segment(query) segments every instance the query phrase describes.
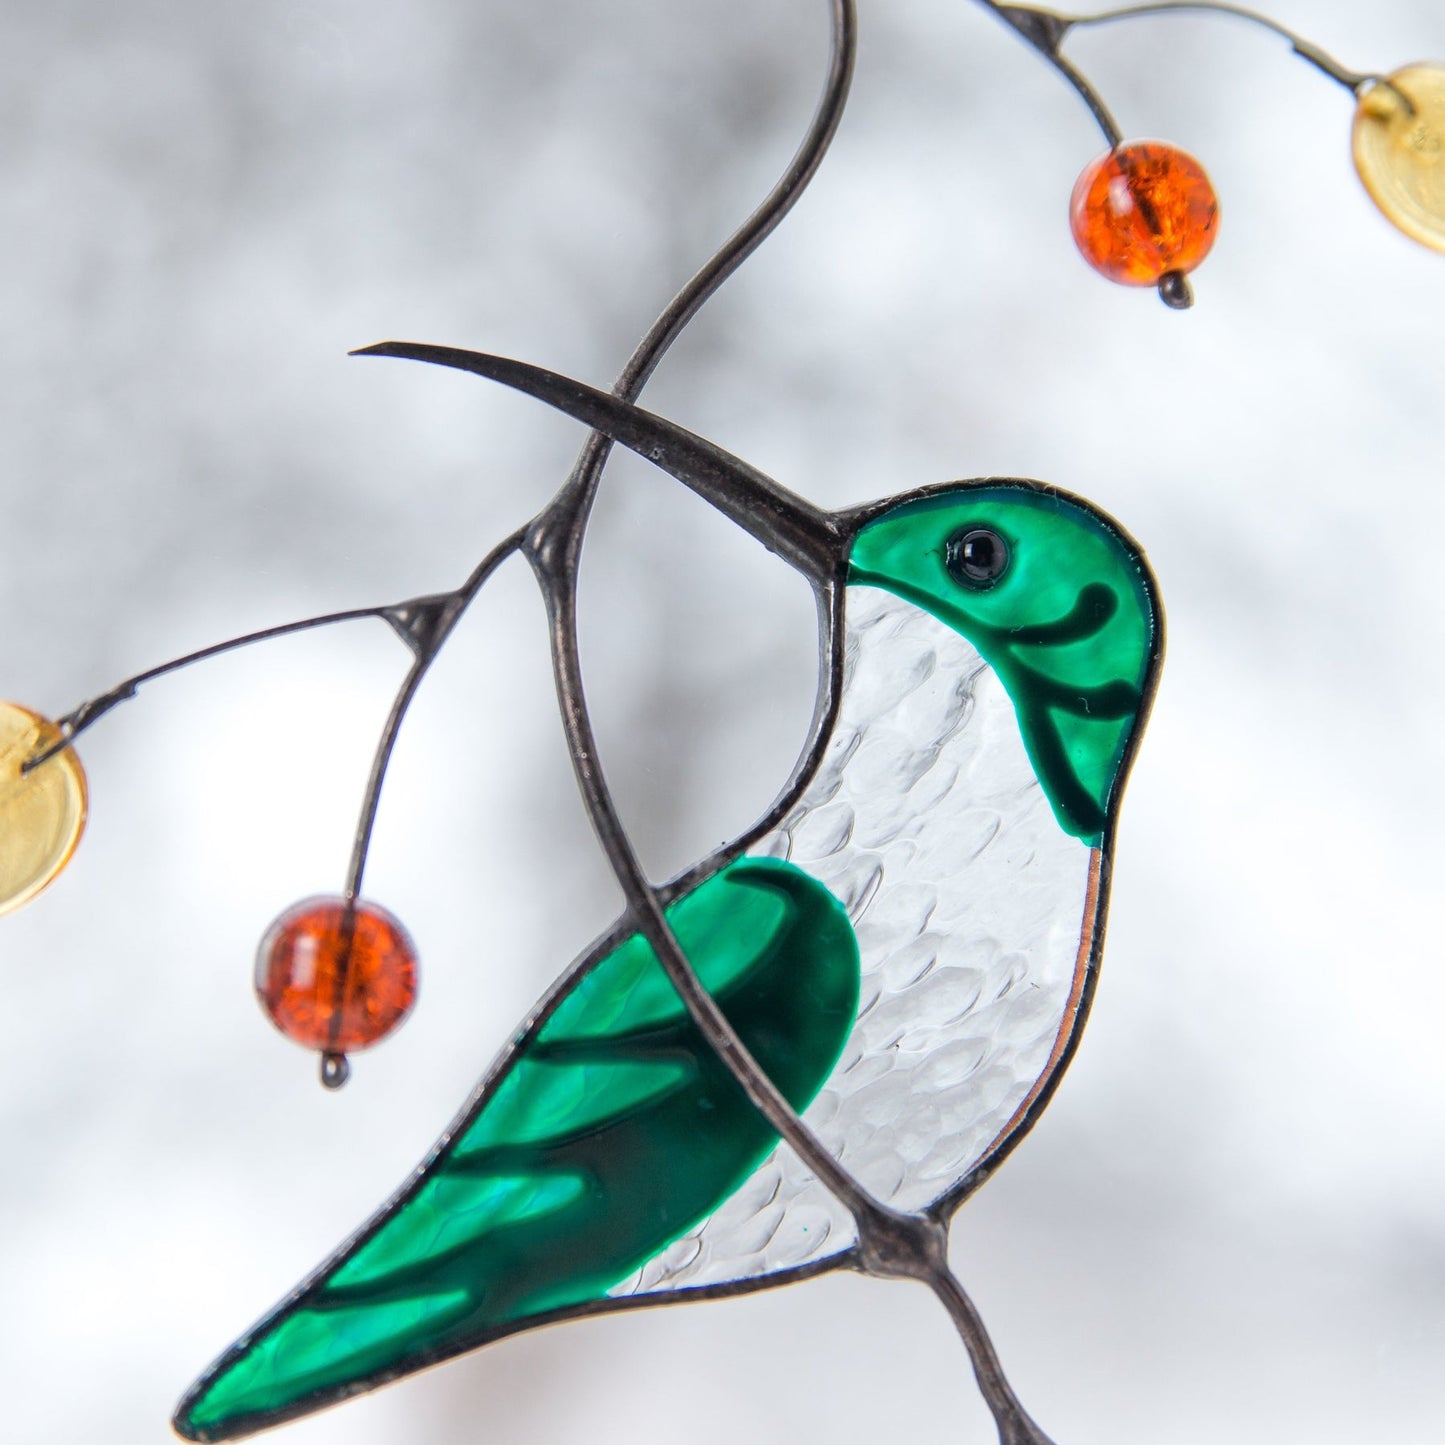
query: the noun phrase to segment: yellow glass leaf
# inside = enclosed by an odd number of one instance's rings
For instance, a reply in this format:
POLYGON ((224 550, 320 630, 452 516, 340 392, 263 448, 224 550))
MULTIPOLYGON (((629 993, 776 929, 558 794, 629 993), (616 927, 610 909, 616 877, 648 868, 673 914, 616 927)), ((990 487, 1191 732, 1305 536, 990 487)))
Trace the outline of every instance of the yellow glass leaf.
POLYGON ((87 789, 84 771, 72 748, 65 749, 28 774, 21 771, 27 761, 62 739, 60 727, 18 704, 0 703, 0 914, 22 906, 44 889, 66 867, 80 839, 87 816, 87 789))
POLYGON ((1369 87, 1358 100, 1353 127, 1353 150, 1356 167, 1365 187, 1384 215, 1403 233, 1436 250, 1445 251, 1445 64, 1423 63, 1407 66, 1369 87))

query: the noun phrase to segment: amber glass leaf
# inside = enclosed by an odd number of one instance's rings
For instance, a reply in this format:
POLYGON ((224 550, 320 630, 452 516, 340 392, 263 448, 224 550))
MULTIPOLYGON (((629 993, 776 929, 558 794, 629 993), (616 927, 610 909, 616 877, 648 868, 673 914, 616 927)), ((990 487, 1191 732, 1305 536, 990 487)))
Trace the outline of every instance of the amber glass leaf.
POLYGON ((1391 223, 1418 242, 1445 252, 1445 65, 1425 63, 1407 66, 1367 89, 1358 101, 1353 128, 1353 152, 1357 171, 1373 200, 1391 223))
POLYGON ((17 704, 0 702, 0 914, 26 904, 52 882, 67 865, 82 835, 87 815, 87 789, 84 771, 72 748, 65 749, 28 773, 21 772, 26 762, 60 741, 63 733, 56 724, 17 704))

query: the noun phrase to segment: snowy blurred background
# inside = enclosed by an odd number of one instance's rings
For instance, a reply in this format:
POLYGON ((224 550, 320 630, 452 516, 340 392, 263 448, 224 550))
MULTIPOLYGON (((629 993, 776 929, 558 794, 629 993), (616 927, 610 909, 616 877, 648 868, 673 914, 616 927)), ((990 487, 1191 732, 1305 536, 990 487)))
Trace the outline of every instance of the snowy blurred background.
MULTIPOLYGON (((1223 200, 1223 228, 1187 316, 1096 278, 1075 255, 1064 220, 1074 176, 1102 147, 1076 97, 995 19, 962 0, 865 0, 856 94, 833 154, 796 214, 686 334, 645 400, 824 504, 841 505, 960 475, 1037 475, 1098 500, 1150 549, 1170 614, 1165 682, 1123 815, 1109 952, 1090 1030, 1069 1078, 1035 1134, 959 1218, 954 1254, 1028 1407, 1063 1445, 1436 1441, 1445 1412, 1445 991, 1441 938, 1445 620, 1440 580, 1445 442, 1445 261, 1395 234, 1365 199, 1347 158, 1351 99, 1265 34, 1219 18, 1166 18, 1077 36, 1069 47, 1133 135, 1166 137, 1202 157, 1223 200)), ((822 0, 409 1, 0 0, 0 590, 0 692, 55 715, 152 662, 272 622, 449 587, 559 483, 583 435, 544 407, 473 378, 343 352, 390 336, 494 349, 607 385, 663 300, 772 183, 807 125, 827 51, 822 0)), ((535 589, 511 563, 449 646, 406 726, 382 810, 367 891, 409 923, 425 960, 418 1013, 332 1097, 251 1000, 252 946, 283 906, 340 885, 370 750, 406 654, 379 622, 274 644, 156 684, 86 737, 93 822, 70 874, 0 934, 0 1436, 12 1441, 161 1445, 174 1402, 199 1369, 366 1217, 421 1156, 529 1004, 619 904, 575 797, 554 714, 535 589)), ((274 1434, 277 1445, 459 1445, 992 1441, 963 1353, 925 1292, 842 1277, 751 1299, 573 1325, 510 1341, 274 1434)), ((584 649, 608 766, 654 877, 666 877, 747 825, 773 799, 805 736, 815 677, 812 609, 802 582, 658 473, 619 458, 588 544, 584 649)), ((1445 18, 1435 0, 1274 2, 1272 12, 1365 70, 1445 53, 1445 18)))

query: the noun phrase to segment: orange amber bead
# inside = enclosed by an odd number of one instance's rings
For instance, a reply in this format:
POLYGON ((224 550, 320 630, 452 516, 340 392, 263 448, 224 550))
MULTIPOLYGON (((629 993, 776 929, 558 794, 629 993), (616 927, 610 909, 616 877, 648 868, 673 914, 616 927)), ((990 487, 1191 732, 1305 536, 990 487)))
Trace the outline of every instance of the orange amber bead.
POLYGON ((1198 266, 1212 248, 1218 221, 1218 204, 1212 185, 1200 164, 1188 154, 1163 142, 1132 142, 1105 154, 1085 169, 1075 185, 1071 202, 1071 225, 1076 245, 1089 264, 1109 279, 1127 285, 1156 285, 1170 273, 1186 273, 1198 266))
POLYGON ((377 906, 334 896, 307 899, 283 913, 269 928, 258 949, 255 985, 262 1006, 280 1031, 302 1045, 334 1056, 368 1047, 392 1032, 412 1008, 416 994, 417 967, 413 944, 398 920, 377 906))

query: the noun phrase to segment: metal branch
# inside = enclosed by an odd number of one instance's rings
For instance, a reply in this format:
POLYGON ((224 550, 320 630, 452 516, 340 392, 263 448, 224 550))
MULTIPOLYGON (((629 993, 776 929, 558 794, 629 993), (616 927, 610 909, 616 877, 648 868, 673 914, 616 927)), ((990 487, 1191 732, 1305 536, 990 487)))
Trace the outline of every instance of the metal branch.
POLYGON ((1026 1412, 1004 1374, 1001 1363, 980 1314, 954 1273, 945 1264, 944 1268, 928 1282, 953 1321, 969 1353, 980 1391, 993 1414, 999 1429, 1001 1445, 1053 1445, 1052 1441, 1026 1412))
MULTIPOLYGON (((760 1112, 857 1219, 861 1238, 908 1232, 917 1222, 878 1203, 823 1147, 755 1059, 699 979, 672 932, 657 893, 644 874, 606 784, 586 703, 577 636, 577 563, 597 480, 612 444, 610 439, 594 432, 567 484, 529 530, 524 550, 534 568, 546 602, 559 708, 578 786, 597 837, 623 891, 631 921, 644 934, 706 1040, 760 1112)), ((856 18, 853 0, 832 0, 834 48, 825 92, 807 139, 781 182, 749 221, 673 302, 630 361, 613 394, 631 402, 665 350, 707 296, 751 253, 794 203, 821 160, 841 115, 856 49, 856 18)), ((838 580, 833 577, 819 587, 823 607, 832 608, 838 580)))

